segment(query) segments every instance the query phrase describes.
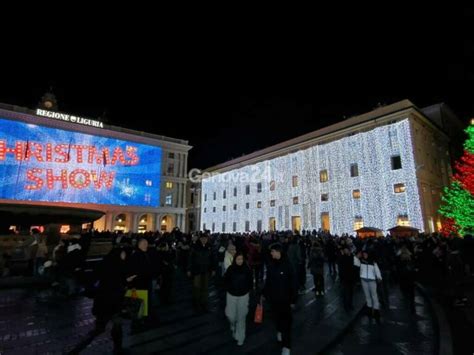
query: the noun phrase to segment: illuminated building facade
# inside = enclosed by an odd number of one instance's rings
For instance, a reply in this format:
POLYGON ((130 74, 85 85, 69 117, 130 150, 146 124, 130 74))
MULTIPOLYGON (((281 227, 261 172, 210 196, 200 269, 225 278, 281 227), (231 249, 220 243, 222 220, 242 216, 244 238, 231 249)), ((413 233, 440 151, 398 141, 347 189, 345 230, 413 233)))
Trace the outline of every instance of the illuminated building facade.
POLYGON ((397 225, 408 225, 430 233, 440 228, 440 217, 437 213, 442 188, 448 183, 450 172, 449 136, 443 127, 408 100, 404 100, 330 126, 208 169, 203 175, 201 190, 201 228, 217 232, 238 232, 272 230, 327 230, 335 234, 354 234, 354 230, 364 227, 376 227, 385 231, 397 225))
POLYGON ((186 184, 188 152, 191 148, 187 141, 150 134, 109 125, 99 121, 49 110, 54 109, 53 105, 34 110, 8 105, 0 104, 0 203, 9 206, 64 207, 100 211, 104 215, 93 223, 93 227, 101 231, 105 230, 131 232, 160 231, 170 231, 175 227, 186 229, 186 184))

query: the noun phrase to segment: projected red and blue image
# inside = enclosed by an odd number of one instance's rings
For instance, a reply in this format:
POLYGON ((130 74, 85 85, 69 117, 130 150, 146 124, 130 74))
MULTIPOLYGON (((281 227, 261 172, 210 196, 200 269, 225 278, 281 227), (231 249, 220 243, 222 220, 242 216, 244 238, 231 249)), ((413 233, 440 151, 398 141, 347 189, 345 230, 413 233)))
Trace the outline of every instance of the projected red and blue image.
POLYGON ((0 118, 0 198, 17 200, 80 203, 147 206, 157 207, 159 202, 161 163, 162 151, 160 147, 93 135, 24 123, 0 118))

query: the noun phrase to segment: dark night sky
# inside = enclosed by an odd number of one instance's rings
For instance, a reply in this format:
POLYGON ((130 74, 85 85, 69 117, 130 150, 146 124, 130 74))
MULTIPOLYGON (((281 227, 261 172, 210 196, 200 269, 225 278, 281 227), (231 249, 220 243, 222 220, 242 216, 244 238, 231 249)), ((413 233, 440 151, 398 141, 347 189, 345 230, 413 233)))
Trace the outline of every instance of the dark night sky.
POLYGON ((132 51, 118 48, 111 43, 99 47, 97 51, 85 53, 71 45, 55 56, 53 52, 43 56, 37 52, 33 59, 29 48, 23 55, 3 57, 0 90, 0 102, 33 108, 51 84, 60 104, 60 111, 96 118, 106 111, 111 124, 188 140, 194 147, 190 155, 189 167, 204 168, 331 124, 350 116, 370 111, 379 102, 388 104, 407 97, 420 107, 444 101, 465 121, 474 116, 474 42, 462 35, 441 37, 436 34, 430 39, 389 39, 376 45, 349 40, 343 43, 337 40, 305 42, 296 41, 288 45, 263 42, 248 46, 243 43, 231 43, 225 46, 183 43, 162 50, 138 51, 128 56, 123 53, 132 51))

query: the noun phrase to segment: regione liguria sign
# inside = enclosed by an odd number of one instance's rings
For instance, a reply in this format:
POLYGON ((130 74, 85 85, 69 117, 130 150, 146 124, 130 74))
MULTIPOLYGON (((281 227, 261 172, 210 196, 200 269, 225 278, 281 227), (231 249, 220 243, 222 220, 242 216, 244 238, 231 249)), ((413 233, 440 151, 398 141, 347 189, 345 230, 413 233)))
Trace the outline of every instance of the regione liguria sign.
POLYGON ((68 122, 99 128, 104 128, 103 123, 99 121, 81 117, 67 114, 63 113, 55 112, 42 109, 37 109, 35 113, 39 116, 46 117, 63 121, 68 122))

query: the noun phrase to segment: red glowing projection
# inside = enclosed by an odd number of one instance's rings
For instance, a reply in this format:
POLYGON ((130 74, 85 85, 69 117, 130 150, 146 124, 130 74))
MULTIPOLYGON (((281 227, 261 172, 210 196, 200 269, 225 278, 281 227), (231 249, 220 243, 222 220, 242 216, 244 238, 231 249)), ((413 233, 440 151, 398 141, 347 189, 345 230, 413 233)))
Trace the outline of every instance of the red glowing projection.
POLYGON ((112 171, 99 171, 99 168, 118 166, 131 166, 138 165, 140 160, 135 147, 129 146, 124 150, 120 147, 103 147, 99 148, 93 145, 61 144, 15 141, 13 145, 9 146, 7 140, 0 140, 0 162, 6 160, 8 156, 14 157, 15 161, 41 163, 45 164, 45 168, 38 167, 38 164, 27 170, 26 175, 28 183, 25 187, 26 190, 39 190, 45 187, 51 191, 58 183, 61 189, 75 188, 80 190, 93 185, 96 190, 100 190, 104 187, 110 190, 113 186, 116 173, 112 171), (89 165, 88 169, 76 168, 71 171, 66 166, 77 166, 77 164, 89 165), (64 164, 65 168, 51 168, 51 163, 60 164, 64 164))

